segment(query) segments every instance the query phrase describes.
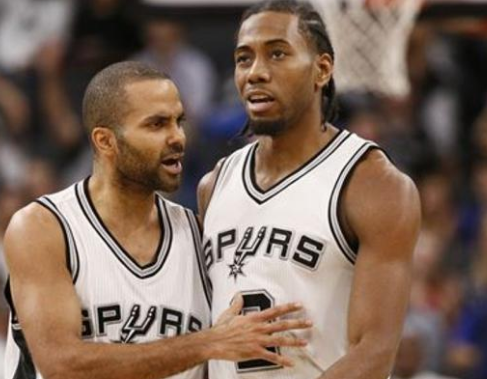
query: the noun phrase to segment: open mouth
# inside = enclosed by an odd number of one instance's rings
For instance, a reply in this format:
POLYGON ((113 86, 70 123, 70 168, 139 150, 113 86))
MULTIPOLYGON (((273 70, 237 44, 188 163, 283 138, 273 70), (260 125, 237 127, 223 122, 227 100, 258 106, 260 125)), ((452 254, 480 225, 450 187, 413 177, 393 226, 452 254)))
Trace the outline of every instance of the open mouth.
POLYGON ((248 97, 247 102, 248 100, 248 107, 250 111, 255 113, 259 113, 267 111, 272 107, 275 102, 275 99, 271 96, 264 94, 256 94, 248 97))
POLYGON ((249 102, 250 102, 253 104, 266 103, 274 101, 274 98, 268 95, 262 94, 255 94, 257 95, 252 95, 248 97, 249 102))
POLYGON ((181 173, 182 171, 182 165, 181 158, 167 158, 161 161, 161 163, 165 170, 172 174, 176 175, 181 173))

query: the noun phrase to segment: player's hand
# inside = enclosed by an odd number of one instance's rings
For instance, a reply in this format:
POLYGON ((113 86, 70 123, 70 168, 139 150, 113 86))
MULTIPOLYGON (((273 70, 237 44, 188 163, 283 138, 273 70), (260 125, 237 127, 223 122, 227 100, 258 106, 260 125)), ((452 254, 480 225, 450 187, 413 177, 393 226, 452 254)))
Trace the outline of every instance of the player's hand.
POLYGON ((243 306, 243 299, 241 295, 237 295, 229 309, 224 312, 213 327, 209 331, 209 341, 213 359, 218 359, 236 361, 243 361, 255 359, 263 359, 284 366, 293 366, 292 362, 288 357, 282 356, 266 349, 268 347, 306 347, 307 341, 290 334, 284 336, 277 333, 285 331, 310 328, 312 324, 311 320, 301 319, 293 319, 279 320, 278 318, 303 309, 301 304, 295 303, 290 303, 273 307, 259 312, 254 312, 239 316, 243 306))

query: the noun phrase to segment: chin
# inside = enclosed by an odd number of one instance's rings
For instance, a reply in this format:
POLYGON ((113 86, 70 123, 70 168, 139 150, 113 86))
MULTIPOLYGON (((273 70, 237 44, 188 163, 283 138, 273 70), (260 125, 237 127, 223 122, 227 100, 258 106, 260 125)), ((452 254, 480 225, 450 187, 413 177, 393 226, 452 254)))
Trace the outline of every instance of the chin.
POLYGON ((251 119, 249 123, 250 129, 252 133, 258 136, 271 136, 269 137, 277 136, 285 132, 287 128, 285 123, 283 119, 269 120, 264 120, 260 119, 260 120, 251 119))
POLYGON ((181 183, 181 179, 180 178, 176 179, 177 180, 165 178, 160 181, 159 190, 166 193, 172 193, 176 191, 180 188, 181 183))

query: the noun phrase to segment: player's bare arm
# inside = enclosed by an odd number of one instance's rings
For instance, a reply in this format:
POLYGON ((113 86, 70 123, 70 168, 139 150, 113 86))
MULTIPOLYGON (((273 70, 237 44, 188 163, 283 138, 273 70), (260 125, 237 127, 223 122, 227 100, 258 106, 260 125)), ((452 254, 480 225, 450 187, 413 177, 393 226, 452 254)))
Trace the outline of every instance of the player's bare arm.
POLYGON ((348 326, 349 352, 327 370, 319 379, 378 379, 387 378, 392 367, 398 345, 409 298, 411 275, 412 254, 417 238, 420 225, 420 205, 417 191, 412 181, 396 169, 380 151, 374 150, 368 154, 367 158, 357 166, 344 193, 341 208, 341 218, 346 230, 359 242, 359 247, 349 309, 348 326))
POLYGON ((298 304, 289 304, 245 316, 237 316, 243 303, 239 298, 222 317, 221 321, 211 329, 191 334, 150 343, 127 345, 84 342, 81 337, 81 306, 73 286, 72 279, 66 265, 64 237, 60 226, 53 215, 38 204, 33 203, 17 213, 12 220, 5 236, 5 249, 10 272, 12 294, 17 314, 35 363, 44 377, 48 379, 93 379, 119 379, 162 378, 180 372, 211 359, 235 360, 264 359, 286 366, 293 364, 286 358, 269 352, 265 347, 272 346, 303 346, 304 341, 271 334, 284 330, 307 328, 310 324, 305 320, 293 320, 268 322, 301 308, 298 304))

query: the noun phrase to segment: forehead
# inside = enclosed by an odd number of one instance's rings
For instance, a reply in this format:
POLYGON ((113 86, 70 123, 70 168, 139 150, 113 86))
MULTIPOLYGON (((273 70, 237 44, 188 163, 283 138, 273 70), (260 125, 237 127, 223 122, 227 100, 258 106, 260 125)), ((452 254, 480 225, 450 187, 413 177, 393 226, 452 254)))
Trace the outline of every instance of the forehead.
POLYGON ((293 45, 307 43, 302 33, 299 29, 299 19, 297 15, 286 13, 267 11, 250 16, 250 17, 243 22, 239 31, 238 36, 237 47, 249 45, 257 43, 265 43, 274 40, 283 40, 293 45))
POLYGON ((183 112, 183 107, 180 98, 179 92, 175 85, 171 80, 165 79, 149 79, 145 80, 141 80, 129 83, 125 87, 125 93, 128 110, 132 116, 145 116, 152 113, 163 113, 169 116, 174 115, 178 115, 183 112))

